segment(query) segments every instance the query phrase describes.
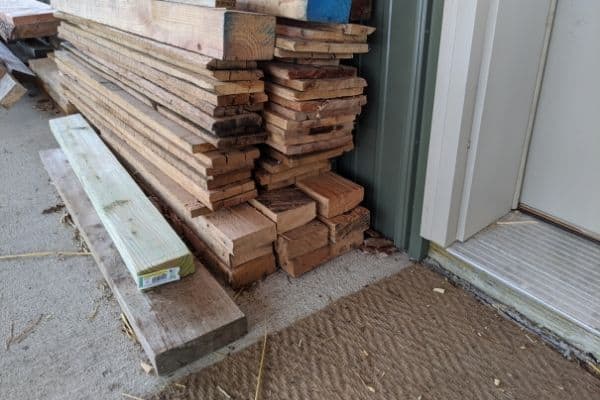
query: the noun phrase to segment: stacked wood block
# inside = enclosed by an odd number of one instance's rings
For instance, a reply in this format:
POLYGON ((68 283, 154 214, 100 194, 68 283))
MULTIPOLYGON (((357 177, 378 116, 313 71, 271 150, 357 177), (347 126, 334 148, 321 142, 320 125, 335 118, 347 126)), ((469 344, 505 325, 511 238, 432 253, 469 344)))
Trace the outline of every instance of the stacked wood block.
POLYGON ((363 199, 363 188, 333 173, 327 173, 317 177, 313 177, 299 182, 298 187, 294 186, 265 192, 249 202, 277 225, 277 238, 275 249, 279 266, 291 276, 297 277, 342 254, 362 243, 362 235, 369 226, 369 211, 362 207, 356 207, 363 199))
POLYGON ((75 108, 69 101, 66 96, 65 90, 61 83, 57 66, 54 57, 54 53, 49 53, 47 57, 29 60, 29 66, 36 75, 39 84, 48 95, 56 104, 64 114, 72 114, 76 112, 75 108))
POLYGON ((221 60, 185 50, 68 14, 58 14, 64 20, 59 29, 59 36, 66 41, 55 56, 68 99, 98 128, 106 142, 147 180, 158 179, 153 169, 160 171, 160 180, 176 188, 171 194, 179 196, 185 204, 192 204, 191 216, 198 215, 243 203, 257 194, 251 171, 260 152, 254 145, 265 140, 260 112, 267 97, 264 91, 263 72, 256 68, 256 61, 233 61, 221 60))
POLYGON ((331 169, 331 159, 353 149, 353 132, 356 119, 366 102, 363 92, 368 83, 358 76, 355 67, 340 64, 340 60, 352 58, 354 54, 368 52, 367 36, 374 30, 365 26, 349 24, 329 24, 279 19, 276 31, 275 61, 262 63, 266 76, 266 90, 270 98, 264 111, 265 127, 268 134, 267 146, 255 175, 259 184, 268 190, 272 190, 294 184, 300 179, 321 174, 331 169))
POLYGON ((54 9, 47 4, 33 0, 2 0, 0 3, 0 37, 6 42, 21 39, 49 36, 55 35, 59 22, 53 15, 54 9))

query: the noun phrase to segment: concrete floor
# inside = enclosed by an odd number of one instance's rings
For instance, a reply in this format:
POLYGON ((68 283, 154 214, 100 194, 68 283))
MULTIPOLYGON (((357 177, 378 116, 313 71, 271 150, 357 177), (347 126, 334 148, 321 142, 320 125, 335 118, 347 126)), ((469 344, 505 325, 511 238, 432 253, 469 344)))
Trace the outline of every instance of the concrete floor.
MULTIPOLYGON (((168 377, 159 378, 145 374, 139 364, 146 359, 141 348, 121 332, 118 303, 106 292, 101 274, 91 257, 64 258, 50 257, 0 261, 0 399, 123 399, 122 393, 143 397, 190 372, 197 371, 257 341, 266 331, 277 331, 343 297, 385 277, 395 274, 411 263, 401 254, 384 257, 363 254, 356 251, 337 259, 298 280, 291 280, 281 271, 239 295, 236 300, 249 319, 250 333, 230 346, 204 358, 168 377), (12 335, 17 336, 38 321, 20 343, 12 343, 7 350, 4 342, 12 335)), ((48 119, 57 116, 42 100, 46 98, 34 89, 10 111, 0 110, 0 255, 47 251, 78 251, 73 228, 60 222, 61 213, 42 214, 42 211, 61 202, 38 157, 38 150, 58 147, 48 128, 48 119)))

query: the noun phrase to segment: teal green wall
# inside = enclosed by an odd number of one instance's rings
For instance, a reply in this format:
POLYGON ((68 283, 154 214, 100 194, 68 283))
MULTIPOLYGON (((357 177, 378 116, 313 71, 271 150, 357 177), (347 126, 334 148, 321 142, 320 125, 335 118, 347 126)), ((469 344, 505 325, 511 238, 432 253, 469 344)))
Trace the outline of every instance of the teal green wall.
POLYGON ((374 229, 393 239, 398 247, 407 251, 412 258, 419 259, 426 253, 427 245, 419 235, 425 172, 437 58, 443 0, 380 0, 375 2, 372 20, 364 22, 378 28, 370 38, 371 51, 357 59, 360 75, 367 79, 369 85, 367 89, 368 103, 360 118, 355 135, 356 149, 337 162, 337 170, 366 187, 365 203, 372 211, 374 229))

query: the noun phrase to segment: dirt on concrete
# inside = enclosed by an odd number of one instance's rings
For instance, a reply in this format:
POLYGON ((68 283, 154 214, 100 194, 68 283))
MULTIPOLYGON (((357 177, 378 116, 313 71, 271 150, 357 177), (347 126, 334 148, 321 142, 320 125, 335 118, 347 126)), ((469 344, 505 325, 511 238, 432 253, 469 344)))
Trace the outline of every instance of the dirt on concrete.
MULTIPOLYGON (((536 337, 499 315, 494 309, 479 302, 462 289, 452 286, 445 278, 420 265, 415 265, 390 278, 343 299, 279 332, 268 336, 259 399, 407 399, 421 400, 434 399, 460 400, 475 399, 557 399, 596 400, 600 398, 600 380, 547 346, 536 337)), ((199 373, 191 375, 152 397, 153 400, 198 399, 255 399, 263 344, 260 342, 199 373)))

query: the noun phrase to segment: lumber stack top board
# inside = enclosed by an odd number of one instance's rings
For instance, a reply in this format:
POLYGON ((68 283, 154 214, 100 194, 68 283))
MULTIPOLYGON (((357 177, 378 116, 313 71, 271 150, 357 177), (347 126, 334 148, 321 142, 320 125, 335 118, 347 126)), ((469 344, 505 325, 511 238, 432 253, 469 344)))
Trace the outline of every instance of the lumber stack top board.
POLYGON ((275 0, 237 0, 236 7, 239 9, 301 20, 343 23, 348 23, 352 4, 352 0, 289 0, 285 1, 275 0))
POLYGON ((255 60, 270 59, 273 54, 275 20, 273 16, 254 14, 219 8, 205 7, 177 2, 169 2, 157 0, 132 0, 125 2, 116 2, 109 0, 81 0, 77 1, 65 0, 53 0, 52 4, 58 11, 141 36, 217 59, 226 60, 255 60))
POLYGON ((158 374, 162 375, 170 373, 242 337, 247 331, 247 321, 245 316, 220 285, 199 261, 195 261, 196 273, 179 282, 145 293, 140 293, 129 277, 129 273, 104 226, 61 150, 53 149, 39 152, 44 165, 68 210, 94 257, 105 279, 132 327, 139 341, 158 374))
POLYGON ((318 205, 318 214, 329 219, 351 210, 360 204, 364 198, 364 188, 357 184, 332 172, 300 180, 296 185, 309 196, 316 200, 318 205))
POLYGON ((275 222, 278 234, 281 234, 304 225, 312 220, 316 217, 316 202, 296 187, 288 187, 277 190, 264 192, 254 199, 249 203, 274 222, 275 222))
MULTIPOLYGON (((80 114, 51 120, 50 127, 56 139, 63 150, 95 209, 139 288, 144 289, 153 285, 144 281, 144 276, 156 272, 166 272, 175 268, 176 278, 188 275, 194 271, 193 259, 188 249, 126 171, 87 123, 80 114)), ((169 273, 165 279, 172 279, 169 273)))
POLYGON ((50 6, 44 3, 33 0, 2 0, 0 3, 0 36, 6 41, 55 35, 58 24, 58 20, 53 16, 54 9, 50 6))

